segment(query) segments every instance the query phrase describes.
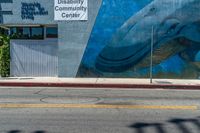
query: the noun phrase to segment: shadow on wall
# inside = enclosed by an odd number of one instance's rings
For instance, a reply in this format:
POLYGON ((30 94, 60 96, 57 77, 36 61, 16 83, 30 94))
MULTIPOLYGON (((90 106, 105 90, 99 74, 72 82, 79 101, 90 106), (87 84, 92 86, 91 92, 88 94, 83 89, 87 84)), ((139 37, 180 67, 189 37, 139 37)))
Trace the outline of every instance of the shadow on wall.
POLYGON ((168 120, 166 123, 144 123, 142 122, 134 123, 134 124, 129 126, 129 127, 134 129, 136 132, 137 133, 148 133, 144 130, 147 128, 153 128, 155 129, 155 133, 168 133, 165 127, 165 124, 168 123, 166 124, 171 124, 175 125, 176 128, 182 133, 192 133, 190 129, 187 126, 187 124, 194 125, 198 130, 199 132, 200 130, 200 116, 196 118, 190 118, 186 119, 180 118, 175 118, 168 120))
POLYGON ((0 0, 0 23, 3 23, 3 15, 12 15, 13 14, 12 11, 2 11, 2 7, 1 4, 4 3, 13 3, 13 0, 0 0))
MULTIPOLYGON (((19 130, 12 130, 10 131, 6 132, 8 133, 23 133, 23 131, 19 130)), ((38 131, 34 131, 31 133, 48 133, 45 131, 39 130, 38 131)))

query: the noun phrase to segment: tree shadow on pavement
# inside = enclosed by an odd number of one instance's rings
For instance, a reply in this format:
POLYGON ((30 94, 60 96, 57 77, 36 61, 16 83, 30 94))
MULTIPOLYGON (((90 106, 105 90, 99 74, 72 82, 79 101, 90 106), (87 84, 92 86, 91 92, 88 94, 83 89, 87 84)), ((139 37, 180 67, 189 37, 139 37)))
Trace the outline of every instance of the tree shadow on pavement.
POLYGON ((198 119, 185 119, 175 118, 171 120, 168 121, 171 123, 175 124, 180 131, 184 133, 191 133, 189 129, 187 128, 185 124, 190 123, 197 127, 200 132, 200 123, 198 119))
MULTIPOLYGON (((12 130, 10 131, 6 132, 8 133, 25 133, 23 131, 19 130, 12 130)), ((32 133, 47 133, 47 132, 42 130, 39 130, 31 132, 32 133)))
POLYGON ((163 124, 159 123, 136 123, 134 124, 129 127, 134 128, 137 130, 137 133, 145 133, 145 128, 150 127, 151 127, 155 128, 156 132, 157 133, 166 133, 164 129, 163 124))
POLYGON ((169 120, 164 123, 152 123, 138 122, 131 125, 129 127, 134 129, 136 132, 137 133, 149 133, 144 130, 147 128, 153 128, 155 129, 155 133, 169 133, 171 132, 167 132, 165 125, 168 124, 173 124, 177 130, 178 131, 181 133, 192 133, 189 127, 187 127, 187 124, 193 125, 194 129, 196 126, 197 131, 200 131, 200 115, 199 117, 193 118, 173 118, 169 120))
POLYGON ((21 131, 19 130, 10 130, 12 131, 8 131, 8 133, 21 133, 21 131))

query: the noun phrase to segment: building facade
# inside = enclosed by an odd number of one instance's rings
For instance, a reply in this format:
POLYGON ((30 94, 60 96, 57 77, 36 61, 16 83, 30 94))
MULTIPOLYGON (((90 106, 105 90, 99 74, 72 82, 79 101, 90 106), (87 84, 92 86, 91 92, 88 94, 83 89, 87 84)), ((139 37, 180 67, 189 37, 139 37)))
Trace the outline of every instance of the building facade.
POLYGON ((158 78, 173 78, 196 79, 200 78, 200 0, 118 0, 0 0, 0 18, 1 28, 7 29, 11 39, 10 43, 11 61, 11 76, 25 77, 38 76, 81 77, 97 77, 120 78, 148 78, 150 71, 150 63, 151 43, 153 39, 153 77, 158 78), (65 12, 59 14, 59 11, 68 10, 87 11, 86 15, 80 16, 77 12, 68 14, 65 12), (73 7, 64 6, 72 3, 76 4, 80 3, 80 7, 73 7), (82 6, 86 1, 87 7, 82 6))

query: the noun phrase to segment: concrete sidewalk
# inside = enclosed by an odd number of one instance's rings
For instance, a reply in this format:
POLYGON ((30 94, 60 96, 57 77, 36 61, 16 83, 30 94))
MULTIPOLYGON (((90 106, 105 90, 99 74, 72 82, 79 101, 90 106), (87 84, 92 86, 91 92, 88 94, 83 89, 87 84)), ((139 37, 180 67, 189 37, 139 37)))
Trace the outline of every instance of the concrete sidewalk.
POLYGON ((200 80, 191 80, 171 79, 153 79, 153 83, 151 84, 149 79, 134 79, 104 78, 67 78, 47 77, 17 77, 19 78, 14 77, 10 77, 8 78, 0 78, 0 86, 5 86, 26 87, 73 87, 102 88, 136 88, 157 89, 199 89, 200 91, 200 80))

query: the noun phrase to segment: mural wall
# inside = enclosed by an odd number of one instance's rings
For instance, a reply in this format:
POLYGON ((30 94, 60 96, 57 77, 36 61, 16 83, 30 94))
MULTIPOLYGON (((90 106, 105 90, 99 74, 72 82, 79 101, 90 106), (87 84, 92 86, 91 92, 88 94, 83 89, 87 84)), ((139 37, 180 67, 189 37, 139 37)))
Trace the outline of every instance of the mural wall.
POLYGON ((149 77, 150 55, 152 28, 154 26, 154 35, 153 70, 153 78, 185 78, 200 79, 200 0, 103 0, 96 22, 94 26, 78 72, 77 77, 94 77, 139 78, 145 78, 149 77))

